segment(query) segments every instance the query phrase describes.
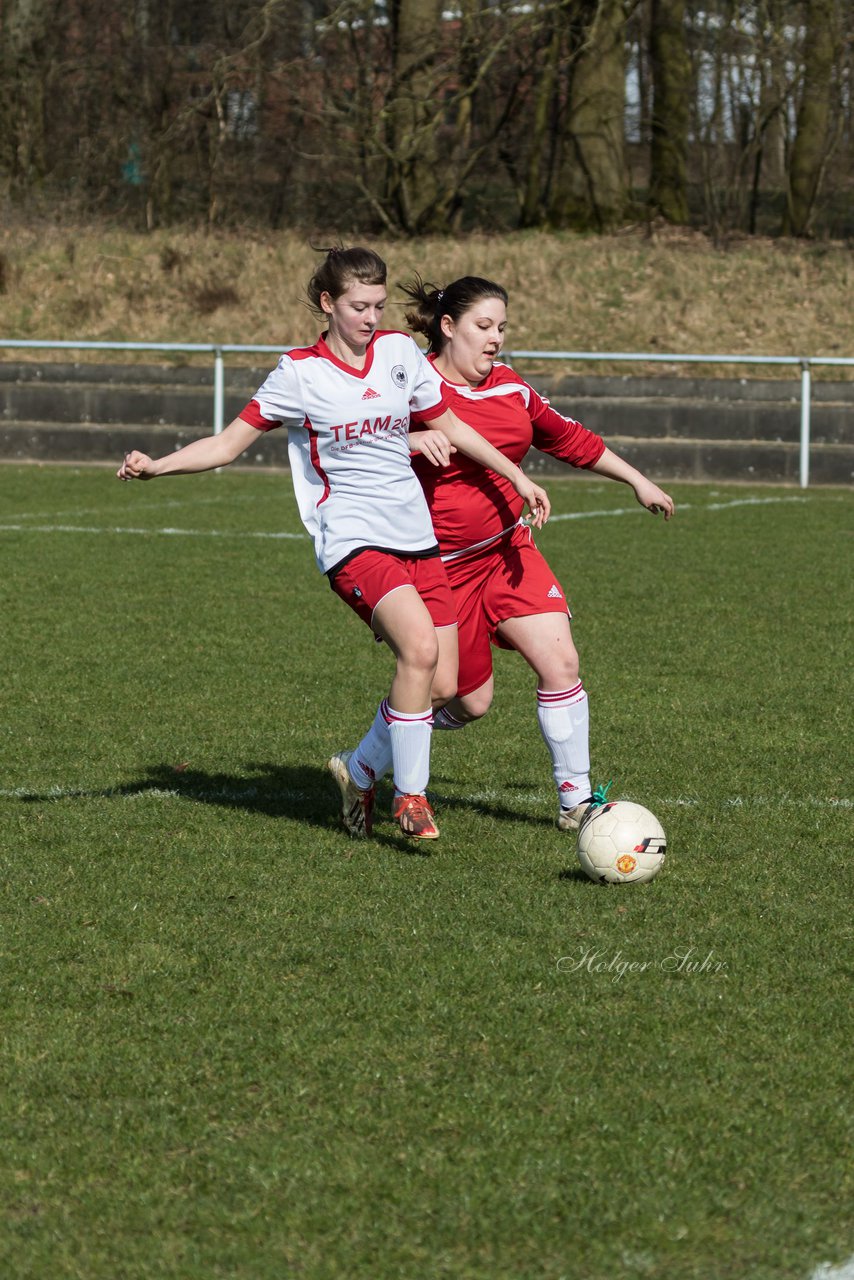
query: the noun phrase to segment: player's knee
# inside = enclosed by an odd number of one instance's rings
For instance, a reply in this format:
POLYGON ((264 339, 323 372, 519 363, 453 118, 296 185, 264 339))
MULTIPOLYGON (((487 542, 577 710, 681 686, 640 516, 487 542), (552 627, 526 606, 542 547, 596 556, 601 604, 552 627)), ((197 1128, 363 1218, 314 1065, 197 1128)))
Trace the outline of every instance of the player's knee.
POLYGON ((467 719, 474 720, 481 718, 488 712, 492 702, 493 692, 491 686, 483 686, 483 687, 465 695, 459 698, 459 704, 467 719))
POLYGON ((432 677, 436 670, 439 658, 439 648, 435 630, 431 628, 429 630, 417 631, 410 634, 400 654, 400 659, 407 667, 423 672, 429 672, 432 677))
POLYGON ((557 653, 549 656, 548 662, 543 664, 544 670, 538 669, 537 673, 542 684, 549 688, 569 688, 578 682, 580 670, 578 653, 574 649, 570 651, 557 653))

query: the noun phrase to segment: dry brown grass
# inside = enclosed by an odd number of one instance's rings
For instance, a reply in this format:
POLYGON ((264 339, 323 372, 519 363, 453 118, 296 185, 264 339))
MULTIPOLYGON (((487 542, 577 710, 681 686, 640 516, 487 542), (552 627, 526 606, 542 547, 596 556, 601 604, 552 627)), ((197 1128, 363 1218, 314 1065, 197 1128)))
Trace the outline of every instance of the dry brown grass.
MULTIPOLYGON (((662 229, 650 237, 641 229, 601 238, 542 233, 370 242, 388 261, 392 284, 417 271, 439 283, 472 272, 502 281, 511 293, 508 347, 557 350, 728 353, 767 355, 854 356, 854 323, 851 303, 854 274, 851 251, 843 245, 745 239, 718 249, 700 234, 662 229)), ((0 292, 0 338, 296 344, 313 339, 319 326, 304 303, 304 286, 318 258, 303 235, 286 232, 227 234, 166 230, 144 235, 111 228, 39 226, 8 228, 0 237, 3 288, 0 292)), ((404 325, 393 287, 390 323, 404 325)))

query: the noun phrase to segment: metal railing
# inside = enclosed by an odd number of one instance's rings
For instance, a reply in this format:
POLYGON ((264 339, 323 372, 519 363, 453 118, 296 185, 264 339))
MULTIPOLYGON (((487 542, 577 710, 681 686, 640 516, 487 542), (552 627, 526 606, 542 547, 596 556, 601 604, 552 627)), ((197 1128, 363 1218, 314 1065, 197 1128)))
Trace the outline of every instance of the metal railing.
MULTIPOLYGON (((667 364, 684 363, 756 366, 784 366, 801 369, 801 385, 799 457, 799 481, 801 489, 809 486, 809 471, 811 388, 811 369, 818 366, 854 367, 854 357, 754 356, 730 354, 680 354, 633 352, 616 352, 546 351, 511 349, 501 354, 508 363, 518 360, 577 362, 622 362, 667 364)), ((188 354, 209 354, 213 356, 213 431, 218 434, 224 427, 225 354, 281 354, 294 348, 281 345, 74 341, 0 339, 0 349, 43 349, 66 350, 176 352, 188 354)))
POLYGON ((809 457, 811 434, 810 418, 811 408, 811 370, 813 366, 854 366, 854 358, 844 358, 726 355, 704 355, 698 354, 676 355, 661 353, 637 353, 549 352, 518 350, 505 353, 509 362, 515 359, 560 359, 564 361, 686 363, 740 365, 761 365, 799 367, 801 371, 800 433, 799 440, 799 481, 801 489, 809 486, 809 457))

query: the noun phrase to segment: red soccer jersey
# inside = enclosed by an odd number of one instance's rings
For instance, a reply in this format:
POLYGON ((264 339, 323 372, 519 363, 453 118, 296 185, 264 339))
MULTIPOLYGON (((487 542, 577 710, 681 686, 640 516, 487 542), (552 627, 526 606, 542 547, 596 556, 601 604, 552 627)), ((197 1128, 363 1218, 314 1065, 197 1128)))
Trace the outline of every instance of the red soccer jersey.
MULTIPOLYGON (((487 378, 475 388, 443 379, 446 391, 450 393, 448 407, 513 462, 519 465, 532 446, 575 467, 589 467, 597 461, 606 447, 601 437, 552 409, 548 402, 508 366, 496 363, 487 378)), ((443 555, 459 553, 498 536, 517 522, 525 504, 509 482, 457 452, 447 467, 436 467, 420 454, 413 457, 413 467, 425 491, 435 532, 443 555)), ((418 415, 413 414, 413 425, 417 425, 418 415)))

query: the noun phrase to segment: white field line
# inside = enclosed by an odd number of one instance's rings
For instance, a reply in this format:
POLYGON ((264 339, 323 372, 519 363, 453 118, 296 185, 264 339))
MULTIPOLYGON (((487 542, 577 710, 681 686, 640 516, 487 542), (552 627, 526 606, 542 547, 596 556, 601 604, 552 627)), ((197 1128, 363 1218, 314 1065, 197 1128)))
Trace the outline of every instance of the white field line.
MULTIPOLYGON (((250 781, 232 786, 205 787, 194 785, 191 778, 183 787, 166 788, 154 784, 136 783, 104 788, 79 786, 18 787, 0 790, 0 799, 45 802, 72 798, 89 799, 116 798, 134 800, 144 798, 181 798, 237 801, 255 798, 272 784, 259 785, 250 781)), ((807 810, 816 808, 849 810, 854 808, 854 799, 839 797, 749 795, 724 797, 718 802, 705 802, 695 797, 654 797, 636 798, 636 802, 664 810, 682 807, 705 809, 784 809, 807 810)), ((538 803, 546 799, 543 791, 511 792, 503 789, 466 793, 464 799, 472 803, 538 803)), ((307 792, 277 788, 278 793, 293 798, 305 798, 307 792)))
MULTIPOLYGON (((33 802, 48 802, 66 799, 108 799, 117 798, 129 800, 148 799, 168 799, 185 797, 203 799, 234 801, 252 799, 258 795, 259 787, 249 783, 244 786, 200 788, 190 786, 183 790, 143 784, 130 784, 124 786, 96 788, 50 786, 44 789, 20 787, 0 791, 0 799, 21 799, 33 802)), ((277 793, 300 799, 305 793, 280 789, 277 793)))
MULTIPOLYGON (((248 531, 199 530, 170 527, 150 528, 127 526, 99 526, 60 524, 29 525, 9 523, 0 525, 0 532, 70 533, 145 536, 225 537, 233 539, 304 540, 307 535, 300 533, 248 531)), ((686 503, 680 505, 678 511, 720 511, 734 508, 809 502, 808 497, 793 497, 746 498, 702 505, 686 503)), ((636 505, 631 507, 594 510, 551 515, 549 524, 563 521, 645 514, 644 509, 636 505)), ((26 516, 17 519, 30 518, 26 516)))
POLYGON ((854 1254, 846 1261, 837 1266, 823 1261, 812 1273, 808 1280, 854 1280, 854 1254))
MULTIPOLYGON (((221 495, 217 497, 205 498, 170 499, 137 503, 137 510, 147 512, 156 510, 215 505, 223 506, 223 499, 221 495)), ((79 517, 103 514, 103 507, 78 508, 48 511, 15 513, 14 520, 51 520, 60 517, 79 517)), ((244 494, 229 497, 228 501, 229 505, 239 502, 255 501, 255 495, 244 494)))
MULTIPOLYGON (((662 810, 684 807, 715 810, 722 809, 787 809, 806 810, 814 808, 847 810, 854 808, 854 800, 847 798, 785 795, 776 797, 756 795, 723 797, 717 802, 708 803, 695 797, 666 797, 622 795, 618 798, 662 810)), ((542 791, 512 792, 497 789, 465 794, 465 799, 474 803, 496 803, 512 799, 518 802, 536 803, 544 798, 542 791)))
POLYGON ((153 528, 116 526, 108 527, 65 525, 33 525, 1 524, 0 532, 71 533, 121 535, 205 537, 234 539, 245 538, 283 540, 305 540, 305 535, 300 533, 278 532, 207 530, 185 529, 173 527, 153 528))
MULTIPOLYGON (((751 498, 736 499, 724 502, 704 504, 684 503, 677 504, 677 514, 687 510, 712 511, 720 511, 732 508, 795 503, 805 504, 809 499, 805 497, 795 496, 785 497, 751 498)), ((559 521, 574 520, 608 516, 618 516, 640 514, 645 514, 645 510, 639 504, 631 507, 607 509, 552 515, 549 519, 549 524, 559 521)))

